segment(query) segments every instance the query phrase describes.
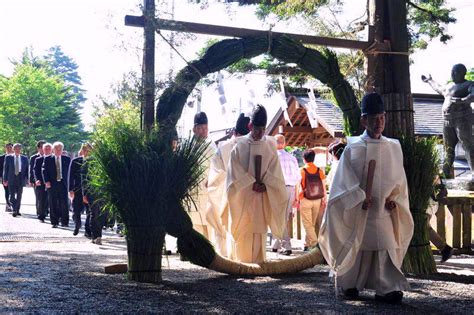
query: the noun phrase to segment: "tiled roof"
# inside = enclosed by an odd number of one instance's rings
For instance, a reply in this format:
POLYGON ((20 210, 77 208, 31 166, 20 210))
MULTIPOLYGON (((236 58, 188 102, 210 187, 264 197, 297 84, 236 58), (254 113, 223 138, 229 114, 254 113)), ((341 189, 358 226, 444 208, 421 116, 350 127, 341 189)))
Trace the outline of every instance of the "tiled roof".
MULTIPOLYGON (((438 136, 442 135, 443 123, 442 110, 441 112, 442 103, 442 99, 422 98, 414 97, 414 112, 415 134, 425 136, 438 136)), ((319 122, 328 130, 336 132, 343 132, 343 118, 342 111, 335 105, 328 101, 317 99, 316 101, 318 108, 317 106, 316 114, 319 122)), ((296 97, 299 104, 305 107, 309 100, 309 97, 300 97, 296 97)))
POLYGON ((442 100, 424 99, 414 98, 414 115, 415 133, 416 135, 433 136, 437 136, 442 135, 443 131, 442 100))
MULTIPOLYGON (((316 99, 317 108, 316 113, 317 118, 319 123, 320 123, 329 131, 333 134, 336 132, 343 132, 343 118, 342 111, 336 106, 330 102, 322 99, 316 99)), ((296 97, 298 103, 306 108, 309 101, 309 97, 296 97)))

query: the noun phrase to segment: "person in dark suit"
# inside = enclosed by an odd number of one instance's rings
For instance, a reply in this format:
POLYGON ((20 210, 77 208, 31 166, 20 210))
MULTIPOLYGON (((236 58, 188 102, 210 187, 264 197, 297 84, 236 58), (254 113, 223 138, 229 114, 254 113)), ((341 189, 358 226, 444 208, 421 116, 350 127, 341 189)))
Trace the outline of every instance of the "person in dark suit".
MULTIPOLYGON (((0 155, 0 183, 3 183, 3 173, 5 158, 8 155, 13 153, 13 144, 8 142, 5 146, 5 150, 6 154, 0 155)), ((6 203, 5 211, 8 212, 12 212, 12 208, 10 203, 9 200, 9 191, 8 186, 2 186, 4 187, 5 199, 5 205, 6 203)))
POLYGON ((82 176, 83 200, 84 204, 89 205, 90 209, 90 222, 92 237, 92 243, 99 245, 103 244, 102 243, 102 228, 105 224, 106 218, 106 213, 103 212, 103 203, 94 193, 90 188, 90 176, 89 172, 90 158, 84 164, 82 168, 82 176))
POLYGON ((14 153, 5 157, 4 167, 3 174, 3 182, 4 186, 8 187, 9 191, 9 200, 11 204, 12 208, 12 213, 13 217, 21 216, 20 211, 23 188, 28 182, 28 157, 21 154, 22 145, 16 142, 13 146, 14 153))
POLYGON ((62 155, 64 145, 60 142, 55 142, 53 145, 53 154, 45 158, 43 163, 42 170, 43 178, 45 183, 45 187, 48 192, 49 203, 51 212, 50 215, 51 223, 53 228, 57 228, 60 220, 63 227, 68 227, 69 221, 67 187, 67 178, 70 162, 70 157, 62 155))
MULTIPOLYGON (((91 148, 90 144, 86 143, 81 146, 81 150, 79 152, 79 156, 73 159, 71 162, 68 174, 68 185, 69 195, 72 201, 73 213, 73 218, 75 225, 73 235, 77 235, 81 227, 81 215, 86 205, 83 203, 82 184, 81 176, 82 168, 85 159, 89 154, 91 148)), ((85 234, 86 236, 91 234, 90 227, 89 228, 90 220, 90 214, 86 216, 85 229, 85 234)), ((85 212, 90 213, 87 208, 85 212)), ((88 204, 86 207, 88 208, 88 204)))
POLYGON ((39 208, 39 204, 38 191, 35 185, 34 169, 35 161, 37 158, 43 155, 43 145, 47 142, 43 140, 39 140, 36 145, 37 151, 37 153, 36 153, 30 157, 29 162, 29 182, 30 186, 34 187, 35 197, 35 201, 37 213, 38 218, 39 216, 40 211, 39 208))
POLYGON ((35 159, 34 168, 34 178, 35 184, 34 182, 35 187, 37 202, 37 211, 38 219, 43 222, 48 214, 49 210, 48 194, 45 187, 45 184, 42 173, 42 168, 45 157, 50 156, 52 152, 52 144, 48 143, 44 143, 42 148, 43 150, 43 154, 35 159))

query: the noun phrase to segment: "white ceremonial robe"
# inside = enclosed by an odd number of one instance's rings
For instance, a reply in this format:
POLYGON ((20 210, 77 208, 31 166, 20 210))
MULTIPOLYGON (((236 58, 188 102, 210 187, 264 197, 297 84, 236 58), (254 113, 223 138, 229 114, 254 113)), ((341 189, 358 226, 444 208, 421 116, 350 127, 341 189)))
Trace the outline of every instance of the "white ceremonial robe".
POLYGON ((375 289, 379 295, 395 291, 400 291, 410 288, 401 271, 402 262, 413 234, 413 220, 409 209, 408 192, 401 147, 397 140, 384 137, 372 139, 365 132, 362 136, 350 138, 338 166, 330 191, 330 196, 320 232, 320 246, 325 259, 336 274, 338 285, 344 289, 355 288, 360 290, 364 288, 375 289), (367 210, 362 210, 362 204, 365 199, 365 192, 368 164, 371 159, 376 161, 372 192, 372 206, 367 210), (397 207, 391 211, 385 209, 385 202, 387 198, 395 202, 397 207))
POLYGON ((338 164, 339 164, 339 160, 333 160, 331 164, 331 167, 329 172, 327 176, 326 177, 326 182, 329 189, 331 188, 334 177, 337 170, 338 164))
POLYGON ((269 226, 275 238, 282 238, 286 222, 287 193, 284 179, 276 150, 276 144, 275 139, 265 136, 259 141, 254 141, 249 135, 237 139, 237 143, 232 151, 228 167, 226 186, 230 216, 230 230, 235 242, 235 260, 250 263, 260 263, 265 260, 266 252, 266 237, 269 226), (256 180, 255 169, 255 155, 262 155, 261 178, 266 187, 266 193, 257 193, 251 189, 256 180))
POLYGON ((233 247, 233 241, 229 231, 229 215, 227 198, 225 186, 227 171, 227 166, 230 159, 230 154, 236 143, 236 138, 233 138, 227 141, 219 143, 219 145, 216 153, 211 160, 208 181, 208 200, 206 218, 209 225, 213 230, 214 241, 216 248, 221 255, 228 256, 229 249, 233 247))
POLYGON ((216 147, 213 141, 208 141, 208 147, 206 151, 206 159, 204 165, 205 171, 203 175, 199 185, 192 193, 195 204, 192 208, 189 214, 193 223, 194 229, 209 239, 208 223, 206 219, 206 215, 208 199, 208 194, 207 187, 210 164, 211 159, 214 155, 216 151, 216 147))

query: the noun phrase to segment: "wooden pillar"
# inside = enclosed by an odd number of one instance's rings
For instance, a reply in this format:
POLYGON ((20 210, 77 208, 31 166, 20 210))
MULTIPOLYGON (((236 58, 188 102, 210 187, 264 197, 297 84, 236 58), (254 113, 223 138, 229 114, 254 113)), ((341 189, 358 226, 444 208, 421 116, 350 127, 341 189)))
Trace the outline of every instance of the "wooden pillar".
POLYGON ((302 227, 301 220, 301 216, 300 211, 297 211, 296 219, 297 225, 297 239, 301 240, 302 236, 301 233, 301 225, 302 227))
POLYGON ((462 225, 463 229, 462 234, 462 248, 468 251, 472 250, 471 249, 471 247, 472 229, 471 231, 472 223, 472 215, 471 206, 468 199, 467 202, 463 203, 462 216, 462 225))
POLYGON ((152 129, 154 124, 154 112, 155 90, 155 28, 154 24, 155 12, 155 4, 154 0, 144 0, 144 48, 143 57, 142 80, 142 103, 143 123, 142 128, 148 131, 152 129))
POLYGON ((461 205, 457 203, 456 203, 451 206, 452 210, 453 220, 453 238, 452 242, 453 244, 452 248, 461 248, 461 205))
POLYGON ((290 238, 293 238, 293 218, 292 218, 288 220, 287 224, 288 234, 290 238))

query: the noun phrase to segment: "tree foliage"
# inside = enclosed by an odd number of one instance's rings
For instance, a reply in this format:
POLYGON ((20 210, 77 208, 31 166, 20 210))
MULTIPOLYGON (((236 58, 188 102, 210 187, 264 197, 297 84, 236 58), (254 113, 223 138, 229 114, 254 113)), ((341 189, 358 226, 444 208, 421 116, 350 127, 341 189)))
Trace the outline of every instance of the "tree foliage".
MULTIPOLYGON (((412 48, 421 48, 423 49, 427 47, 427 41, 438 37, 441 42, 445 43, 453 37, 447 33, 446 26, 457 21, 452 14, 456 9, 447 7, 445 0, 406 0, 408 12, 408 21, 410 36, 410 43, 412 48)), ((344 5, 344 1, 338 0, 289 0, 285 1, 273 0, 266 0, 246 1, 238 1, 241 5, 253 4, 257 4, 256 14, 263 20, 272 14, 276 15, 279 19, 288 19, 296 16, 311 20, 320 19, 319 10, 324 7, 329 7, 342 9, 344 5)))
POLYGON ((453 8, 446 8, 444 0, 419 0, 417 1, 407 1, 408 8, 408 14, 407 18, 409 23, 408 27, 410 35, 410 44, 412 48, 418 48, 425 49, 428 45, 428 40, 438 37, 441 42, 446 43, 453 37, 447 33, 446 28, 448 24, 456 22, 456 20, 451 14, 456 10, 453 8))
POLYGON ((84 95, 85 91, 82 86, 81 78, 77 71, 79 67, 75 61, 63 52, 60 46, 54 46, 49 49, 47 53, 43 58, 46 64, 53 72, 55 74, 59 76, 63 79, 67 86, 71 87, 69 95, 71 99, 73 107, 77 109, 81 109, 81 105, 86 99, 84 95))
POLYGON ((12 60, 14 67, 13 74, 9 77, 3 76, 0 80, 0 142, 19 142, 23 144, 25 153, 31 153, 35 151, 36 140, 43 139, 50 141, 61 141, 65 143, 67 150, 75 149, 80 141, 84 140, 86 137, 78 110, 74 105, 76 98, 72 86, 67 83, 61 75, 56 74, 52 71, 53 67, 45 58, 33 56, 32 50, 26 49, 20 60, 12 60))
MULTIPOLYGON (((243 0, 227 2, 237 2, 241 5, 257 5, 255 13, 260 19, 265 20, 270 17, 275 17, 279 20, 289 20, 293 18, 303 20, 319 36, 350 39, 356 40, 360 38, 359 34, 367 25, 366 14, 346 25, 342 25, 339 21, 338 15, 344 8, 344 1, 338 0, 308 0, 304 1, 296 0, 243 0)), ((451 37, 446 31, 446 25, 456 22, 452 15, 454 9, 446 7, 445 0, 422 0, 410 1, 406 0, 408 14, 407 18, 408 22, 410 50, 427 48, 427 41, 434 38, 446 43, 451 37)), ((281 74, 290 87, 300 87, 312 78, 296 67, 272 62, 255 63, 245 59, 229 67, 230 72, 237 71, 246 72, 258 69, 263 69, 269 74, 281 74)), ((366 77, 363 69, 364 55, 361 51, 353 51, 349 52, 336 52, 341 72, 351 85, 359 99, 364 92, 366 77)), ((317 86, 320 93, 326 97, 333 98, 324 86, 317 86)))
POLYGON ((118 103, 113 106, 105 106, 94 114, 95 122, 93 129, 94 134, 99 137, 103 134, 108 132, 111 128, 117 125, 121 125, 133 130, 138 131, 140 130, 140 108, 131 102, 127 100, 118 103))

